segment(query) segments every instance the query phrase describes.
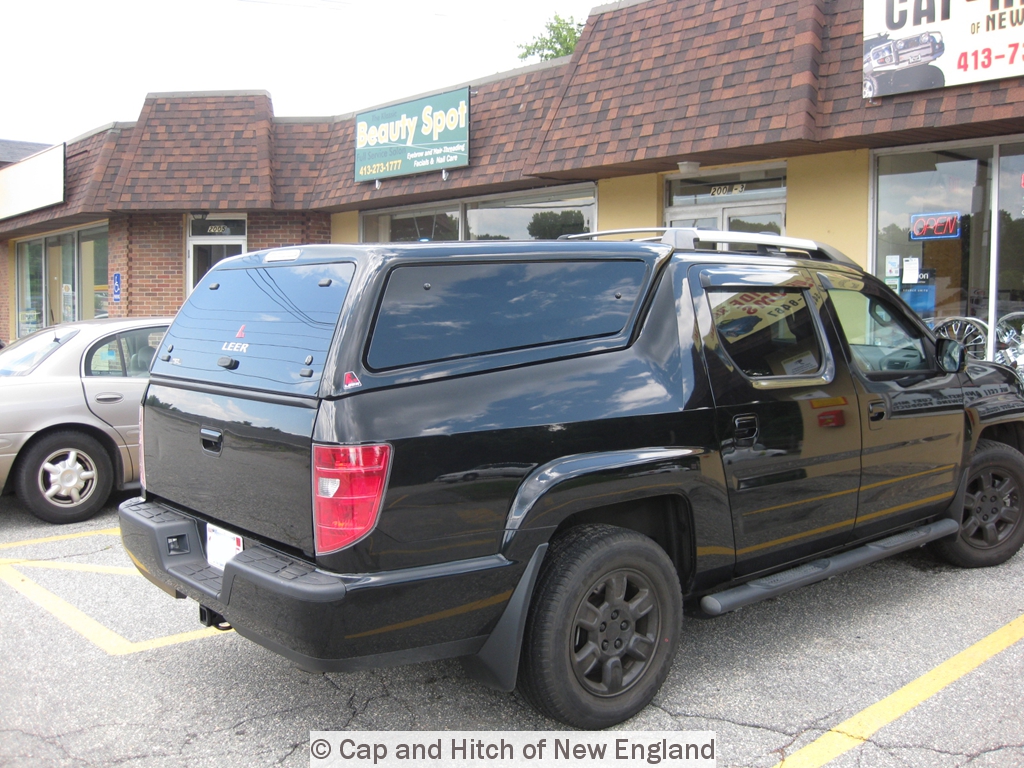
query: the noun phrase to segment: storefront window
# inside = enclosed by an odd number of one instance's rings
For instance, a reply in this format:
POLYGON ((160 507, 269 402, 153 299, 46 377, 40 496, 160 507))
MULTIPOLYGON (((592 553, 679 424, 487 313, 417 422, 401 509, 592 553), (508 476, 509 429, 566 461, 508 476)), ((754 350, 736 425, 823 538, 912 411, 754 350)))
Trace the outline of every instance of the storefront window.
POLYGON ((467 204, 468 240, 551 240, 567 234, 580 234, 592 231, 594 213, 596 206, 593 196, 574 199, 556 199, 533 198, 487 201, 467 204))
POLYGON ((526 240, 555 239, 564 234, 578 234, 592 231, 596 213, 596 201, 592 184, 574 186, 543 194, 522 194, 496 198, 482 198, 431 209, 409 209, 363 214, 362 221, 362 242, 424 242, 466 240, 526 240))
MULTIPOLYGON (((990 182, 993 147, 975 147, 878 157, 877 229, 875 249, 877 274, 924 318, 937 327, 950 319, 962 326, 961 318, 973 318, 984 323, 989 314, 990 182)), ((978 347, 976 339, 974 353, 984 355, 984 346, 978 347)))
POLYGON ((107 316, 107 228, 103 226, 77 232, 68 232, 18 243, 16 252, 17 288, 17 333, 20 338, 41 328, 64 322, 107 316))
POLYGON ((82 319, 100 318, 107 317, 109 296, 108 279, 108 241, 106 227, 80 232, 79 245, 83 278, 82 319))
POLYGON ((48 287, 49 324, 72 321, 77 317, 77 290, 75 248, 75 235, 70 233, 46 238, 45 242, 46 256, 46 271, 49 276, 48 287))
POLYGON ((18 293, 18 311, 17 324, 19 337, 32 333, 47 325, 44 321, 43 290, 43 241, 20 242, 17 247, 18 293))

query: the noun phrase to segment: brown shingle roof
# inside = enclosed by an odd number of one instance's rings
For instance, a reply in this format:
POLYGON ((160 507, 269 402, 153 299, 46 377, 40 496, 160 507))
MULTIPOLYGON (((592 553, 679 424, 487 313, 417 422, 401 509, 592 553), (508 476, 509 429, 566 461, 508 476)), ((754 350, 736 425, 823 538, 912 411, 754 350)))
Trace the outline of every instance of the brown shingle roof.
POLYGON ((315 191, 335 127, 333 119, 317 120, 276 120, 273 125, 274 147, 273 159, 274 195, 274 209, 295 210, 307 210, 315 206, 315 191))
POLYGON ((109 204, 110 210, 211 210, 268 209, 273 207, 271 163, 272 109, 269 93, 226 92, 199 94, 151 94, 146 100, 112 189, 109 204))
POLYGON ((823 15, 820 0, 788 0, 767 4, 713 0, 706 2, 652 1, 591 15, 545 126, 535 162, 527 166, 526 173, 563 177, 588 177, 669 169, 683 156, 727 150, 739 151, 753 143, 776 144, 811 142, 817 138, 817 76, 823 15))

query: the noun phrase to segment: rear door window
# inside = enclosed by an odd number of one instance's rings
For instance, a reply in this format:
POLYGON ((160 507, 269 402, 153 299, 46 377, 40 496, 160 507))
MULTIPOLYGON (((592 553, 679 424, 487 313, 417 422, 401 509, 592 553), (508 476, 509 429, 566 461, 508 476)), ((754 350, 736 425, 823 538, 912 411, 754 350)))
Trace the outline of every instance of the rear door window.
POLYGON ((754 288, 740 291, 709 290, 708 295, 718 336, 727 354, 746 375, 752 377, 793 376, 816 374, 821 368, 823 358, 810 309, 802 291, 789 289, 754 288))
POLYGON ((222 269, 211 272, 191 294, 168 331, 153 363, 153 374, 312 397, 317 391, 329 348, 355 268, 353 263, 327 264, 293 264, 235 269, 222 269))
POLYGON ((367 355, 367 364, 373 371, 613 335, 622 332, 635 307, 646 272, 646 263, 638 260, 603 260, 599 261, 552 261, 521 263, 483 263, 396 267, 389 276, 375 322, 367 355))
POLYGON ((85 360, 85 376, 120 377, 128 376, 141 378, 148 376, 150 364, 167 329, 163 327, 137 329, 119 333, 96 344, 87 352, 85 360))

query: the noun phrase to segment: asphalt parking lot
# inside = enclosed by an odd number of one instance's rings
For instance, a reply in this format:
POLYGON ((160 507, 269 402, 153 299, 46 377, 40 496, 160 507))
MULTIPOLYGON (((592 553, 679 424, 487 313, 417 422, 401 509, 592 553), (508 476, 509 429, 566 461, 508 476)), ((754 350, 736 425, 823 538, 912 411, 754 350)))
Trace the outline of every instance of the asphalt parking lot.
MULTIPOLYGON (((195 602, 173 600, 136 574, 117 536, 116 497, 105 512, 87 523, 58 527, 36 521, 9 495, 0 502, 0 766, 140 765, 145 766, 309 765, 310 730, 556 730, 560 726, 533 713, 518 696, 492 692, 469 680, 455 660, 348 674, 310 674, 232 633, 201 628, 195 602)), ((656 701, 622 729, 716 731, 718 766, 789 766, 1024 766, 1024 641, 1024 553, 997 569, 963 571, 936 563, 924 552, 913 552, 714 620, 687 613, 680 656, 656 701)))

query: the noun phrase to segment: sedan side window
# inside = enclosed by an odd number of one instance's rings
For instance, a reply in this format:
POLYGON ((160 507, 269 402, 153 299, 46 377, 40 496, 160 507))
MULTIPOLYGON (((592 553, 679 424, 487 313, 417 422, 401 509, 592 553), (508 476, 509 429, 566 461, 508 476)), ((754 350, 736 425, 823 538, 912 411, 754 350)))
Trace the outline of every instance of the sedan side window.
POLYGON ((93 347, 87 354, 85 365, 85 375, 92 376, 145 377, 149 375, 150 365, 166 331, 166 327, 161 326, 130 330, 109 338, 93 347))
POLYGON ((134 377, 145 377, 149 375, 149 371, 153 358, 165 332, 165 328, 147 328, 127 332, 121 335, 122 347, 127 365, 127 375, 134 377))
POLYGON ((854 290, 831 289, 829 294, 848 343, 856 366, 864 373, 888 373, 931 369, 923 340, 906 326, 897 311, 878 299, 854 290))
POLYGON ((109 338, 102 343, 92 348, 86 357, 85 370, 85 376, 112 376, 121 377, 125 376, 124 361, 121 352, 121 346, 116 336, 109 338))

